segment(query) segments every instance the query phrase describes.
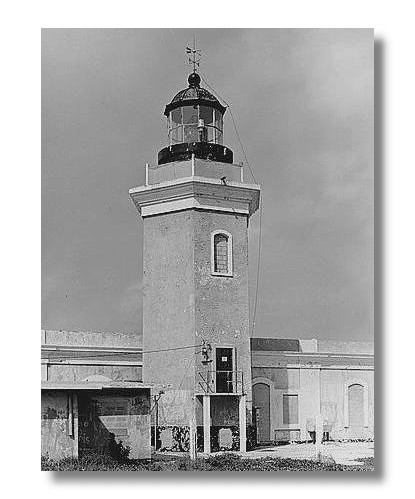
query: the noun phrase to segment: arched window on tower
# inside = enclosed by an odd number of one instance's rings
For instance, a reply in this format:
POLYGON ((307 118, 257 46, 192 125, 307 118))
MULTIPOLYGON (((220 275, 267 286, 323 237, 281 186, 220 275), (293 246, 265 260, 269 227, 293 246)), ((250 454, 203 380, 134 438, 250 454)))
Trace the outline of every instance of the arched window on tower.
POLYGON ((212 275, 225 276, 232 276, 233 272, 232 251, 232 235, 225 231, 216 231, 212 233, 211 240, 211 253, 212 275))

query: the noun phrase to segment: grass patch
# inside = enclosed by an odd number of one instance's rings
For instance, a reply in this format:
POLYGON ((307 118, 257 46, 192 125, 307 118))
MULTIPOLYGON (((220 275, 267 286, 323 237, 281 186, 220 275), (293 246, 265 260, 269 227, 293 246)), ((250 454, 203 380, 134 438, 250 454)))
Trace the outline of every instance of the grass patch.
POLYGON ((237 455, 230 453, 210 457, 206 459, 199 458, 193 462, 187 457, 180 457, 158 456, 151 460, 119 460, 103 455, 89 455, 79 459, 66 459, 59 461, 54 461, 43 456, 41 462, 41 470, 46 471, 360 471, 373 471, 374 467, 373 458, 360 460, 366 463, 362 466, 348 466, 331 463, 320 463, 315 461, 277 458, 243 459, 237 455))

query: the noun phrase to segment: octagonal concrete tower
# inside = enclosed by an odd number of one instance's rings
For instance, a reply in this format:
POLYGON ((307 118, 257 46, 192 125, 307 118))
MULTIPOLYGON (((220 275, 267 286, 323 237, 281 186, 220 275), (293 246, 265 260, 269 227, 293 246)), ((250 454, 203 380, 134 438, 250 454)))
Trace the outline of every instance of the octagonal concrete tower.
POLYGON ((130 189, 130 195, 143 219, 143 349, 143 382, 153 384, 157 402, 155 421, 156 446, 180 448, 175 439, 177 427, 192 428, 192 420, 198 428, 199 448, 203 439, 204 452, 209 452, 211 437, 214 446, 226 448, 238 441, 241 449, 245 448, 246 428, 251 422, 251 371, 248 272, 248 227, 250 217, 259 207, 260 186, 243 182, 243 167, 233 163, 233 152, 223 144, 223 119, 226 109, 210 92, 200 86, 200 76, 195 71, 188 77, 188 87, 178 93, 165 108, 168 127, 168 145, 158 153, 158 165, 146 165, 146 185, 130 189))

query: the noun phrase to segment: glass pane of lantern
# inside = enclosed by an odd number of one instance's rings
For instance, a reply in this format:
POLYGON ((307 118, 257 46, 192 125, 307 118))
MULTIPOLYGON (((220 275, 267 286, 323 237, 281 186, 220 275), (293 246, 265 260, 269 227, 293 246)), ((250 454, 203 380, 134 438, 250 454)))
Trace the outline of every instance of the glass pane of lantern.
POLYGON ((198 121, 198 111, 197 107, 195 108, 192 106, 186 106, 182 108, 183 110, 183 122, 184 124, 197 123, 198 121))
POLYGON ((221 131, 217 129, 215 130, 216 132, 216 143, 221 144, 223 143, 223 135, 221 131))
POLYGON ((181 139, 182 133, 182 127, 181 126, 174 128, 171 132, 172 142, 174 143, 178 143, 182 142, 182 137, 181 139))
POLYGON ((184 128, 184 142, 198 142, 198 135, 197 126, 195 125, 185 125, 184 128))
POLYGON ((221 130, 223 129, 223 118, 221 113, 217 110, 215 110, 215 126, 221 130))
POLYGON ((177 128, 177 139, 179 143, 182 143, 183 141, 183 127, 182 125, 178 127, 177 128))
POLYGON ((175 109, 171 112, 172 122, 175 124, 180 124, 182 123, 181 118, 181 108, 177 108, 179 109, 175 109))
POLYGON ((204 124, 207 125, 209 124, 213 124, 213 109, 205 106, 200 106, 199 111, 199 117, 204 120, 204 124))
POLYGON ((214 130, 215 130, 212 126, 208 127, 208 142, 214 142, 214 130))

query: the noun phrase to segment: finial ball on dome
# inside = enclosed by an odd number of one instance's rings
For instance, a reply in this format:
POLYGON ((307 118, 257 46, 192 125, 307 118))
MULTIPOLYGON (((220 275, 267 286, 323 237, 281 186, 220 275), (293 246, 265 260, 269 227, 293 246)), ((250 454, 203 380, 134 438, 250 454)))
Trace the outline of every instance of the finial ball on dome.
POLYGON ((199 87, 201 80, 200 76, 195 72, 194 72, 190 74, 188 78, 188 82, 190 87, 199 87))

